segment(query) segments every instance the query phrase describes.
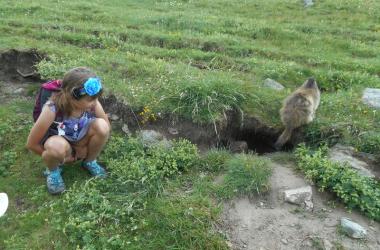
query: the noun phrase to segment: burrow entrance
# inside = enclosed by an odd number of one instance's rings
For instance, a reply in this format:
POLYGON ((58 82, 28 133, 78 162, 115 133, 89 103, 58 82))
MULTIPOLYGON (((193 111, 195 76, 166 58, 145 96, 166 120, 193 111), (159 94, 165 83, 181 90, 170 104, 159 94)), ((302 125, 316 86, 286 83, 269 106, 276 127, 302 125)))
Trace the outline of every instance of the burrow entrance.
MULTIPOLYGON (((114 117, 113 124, 124 131, 129 131, 133 134, 145 129, 158 131, 168 139, 186 138, 193 143, 197 144, 200 149, 206 150, 213 147, 221 147, 226 148, 233 152, 242 152, 253 151, 259 154, 271 153, 277 151, 273 145, 281 132, 278 128, 271 127, 261 122, 256 117, 247 117, 242 120, 240 112, 231 110, 226 115, 226 120, 216 124, 200 125, 184 119, 170 117, 170 115, 164 115, 160 117, 155 121, 142 124, 142 118, 138 115, 142 110, 134 110, 129 106, 120 101, 112 94, 102 99, 106 112, 110 114, 110 117, 114 117)), ((290 149, 294 146, 290 143, 284 146, 284 150, 290 149)))

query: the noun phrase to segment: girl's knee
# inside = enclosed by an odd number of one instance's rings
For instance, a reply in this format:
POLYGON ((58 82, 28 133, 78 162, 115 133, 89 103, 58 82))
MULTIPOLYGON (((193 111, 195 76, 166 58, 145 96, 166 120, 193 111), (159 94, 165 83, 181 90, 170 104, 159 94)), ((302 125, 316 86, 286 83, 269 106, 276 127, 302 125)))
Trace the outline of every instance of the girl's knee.
POLYGON ((110 129, 108 124, 105 120, 100 118, 96 118, 94 122, 92 124, 92 129, 94 130, 95 134, 105 137, 108 137, 110 132, 110 129))
POLYGON ((56 158, 58 159, 62 159, 68 154, 70 150, 70 146, 68 142, 65 139, 61 138, 49 138, 44 145, 45 151, 44 155, 50 157, 56 158))

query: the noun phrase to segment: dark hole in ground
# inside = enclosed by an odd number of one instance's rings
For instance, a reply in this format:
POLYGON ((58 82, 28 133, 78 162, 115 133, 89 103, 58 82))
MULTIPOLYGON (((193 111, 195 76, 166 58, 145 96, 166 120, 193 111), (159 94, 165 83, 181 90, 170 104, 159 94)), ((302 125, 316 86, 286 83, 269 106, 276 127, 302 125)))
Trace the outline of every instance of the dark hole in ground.
POLYGON ((253 127, 252 129, 248 129, 240 131, 239 132, 236 138, 236 140, 241 141, 246 141, 247 143, 248 149, 260 154, 275 152, 276 150, 273 146, 274 143, 277 137, 274 135, 265 133, 262 131, 256 131, 253 127))
POLYGON ((11 49, 4 51, 0 52, 0 81, 3 81, 7 83, 24 83, 41 81, 41 80, 36 68, 36 64, 42 60, 45 56, 33 49, 23 51, 19 50, 11 49))
MULTIPOLYGON (((244 117, 244 119, 240 122, 239 126, 229 126, 230 133, 230 137, 229 144, 232 152, 236 151, 238 152, 241 147, 243 142, 246 144, 246 151, 251 151, 255 152, 259 154, 271 153, 277 151, 274 146, 274 144, 282 131, 280 131, 276 128, 269 126, 261 121, 255 117, 244 117), (236 149, 234 148, 239 147, 236 149)), ((288 142, 281 150, 289 150, 293 148, 292 142, 288 142)), ((235 117, 234 121, 240 120, 235 117)))
MULTIPOLYGON (((278 151, 274 146, 274 142, 275 143, 279 135, 279 133, 269 130, 271 129, 257 131, 254 127, 250 129, 246 129, 239 131, 235 137, 236 141, 245 141, 247 144, 248 150, 255 152, 260 155, 267 153, 270 153, 278 151)), ((285 144, 281 151, 288 151, 294 148, 291 142, 290 143, 285 144)))

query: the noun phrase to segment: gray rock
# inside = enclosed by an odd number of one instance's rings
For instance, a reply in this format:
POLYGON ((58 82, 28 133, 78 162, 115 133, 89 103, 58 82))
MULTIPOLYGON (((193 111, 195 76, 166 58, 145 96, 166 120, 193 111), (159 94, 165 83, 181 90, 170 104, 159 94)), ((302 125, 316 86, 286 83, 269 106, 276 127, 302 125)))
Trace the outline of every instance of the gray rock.
POLYGON ((348 218, 343 218, 345 217, 341 218, 341 225, 343 232, 344 232, 349 236, 353 238, 359 239, 364 238, 366 237, 367 233, 366 229, 365 229, 360 225, 352 221, 348 218))
POLYGON ((348 146, 344 146, 340 144, 337 144, 333 147, 332 147, 329 153, 329 159, 334 162, 342 163, 345 162, 351 167, 357 171, 360 175, 370 177, 372 178, 376 176, 367 168, 369 167, 367 163, 358 159, 355 156, 354 158, 355 150, 353 147, 348 146))
POLYGON ((123 132, 129 136, 131 136, 131 133, 127 124, 123 124, 122 129, 123 132))
POLYGON ((281 242, 285 245, 289 244, 287 243, 289 242, 285 239, 281 239, 281 242))
POLYGON ((363 103, 371 107, 378 108, 380 108, 380 89, 374 88, 366 88, 363 93, 362 99, 363 103))
POLYGON ((172 143, 168 140, 160 133, 154 130, 141 130, 140 132, 140 136, 143 144, 145 147, 149 147, 157 144, 161 144, 163 146, 167 148, 170 148, 172 145, 172 143))
POLYGON ((312 190, 311 186, 307 186, 303 187, 284 191, 284 200, 290 203, 299 205, 304 206, 307 210, 311 210, 313 209, 312 196, 312 190))
POLYGON ((178 129, 170 127, 169 126, 168 131, 169 133, 173 135, 177 135, 179 133, 178 130, 178 129))
POLYGON ((116 121, 120 119, 118 115, 114 114, 109 114, 109 119, 113 121, 116 121))
POLYGON ((160 133, 154 130, 141 130, 140 134, 142 141, 144 145, 144 146, 148 146, 159 142, 163 140, 164 138, 164 136, 160 133))
POLYGON ((304 6, 306 7, 310 7, 314 5, 314 4, 313 0, 304 0, 304 6))
POLYGON ((20 94, 24 93, 24 88, 17 88, 16 91, 15 89, 13 93, 16 94, 20 94))
POLYGON ((276 90, 280 90, 284 89, 284 86, 281 84, 272 79, 268 78, 264 80, 263 86, 276 90))

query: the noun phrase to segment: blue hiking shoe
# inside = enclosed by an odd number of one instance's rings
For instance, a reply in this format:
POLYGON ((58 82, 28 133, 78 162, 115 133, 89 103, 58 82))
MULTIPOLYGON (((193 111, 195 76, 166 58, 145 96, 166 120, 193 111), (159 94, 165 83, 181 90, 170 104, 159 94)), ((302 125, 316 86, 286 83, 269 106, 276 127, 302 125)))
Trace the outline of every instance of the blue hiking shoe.
POLYGON ((107 176, 106 172, 104 168, 98 164, 96 160, 92 160, 94 161, 86 162, 82 162, 82 167, 83 167, 89 171, 92 176, 96 177, 105 178, 107 176))
MULTIPOLYGON (((50 170, 47 168, 43 171, 43 175, 46 177, 50 174, 50 170)), ((58 168, 61 174, 63 171, 63 165, 59 165, 58 168)))
POLYGON ((56 169, 52 170, 49 171, 47 177, 47 186, 49 193, 53 194, 57 194, 62 193, 65 189, 65 185, 61 176, 61 170, 58 166, 56 169))

